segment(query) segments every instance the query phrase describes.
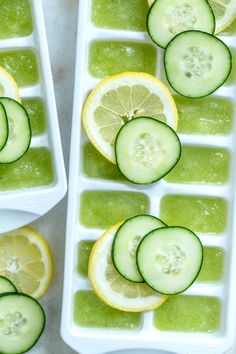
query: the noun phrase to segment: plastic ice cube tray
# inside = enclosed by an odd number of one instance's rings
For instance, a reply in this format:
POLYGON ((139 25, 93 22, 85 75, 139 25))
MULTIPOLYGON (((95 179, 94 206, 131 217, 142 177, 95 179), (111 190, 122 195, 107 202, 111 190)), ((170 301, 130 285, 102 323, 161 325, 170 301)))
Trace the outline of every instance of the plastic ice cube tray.
MULTIPOLYGON (((181 184, 167 183, 164 179, 153 185, 142 187, 123 181, 112 181, 86 178, 82 171, 82 149, 87 140, 80 118, 84 102, 88 93, 99 81, 91 76, 88 71, 88 56, 90 44, 97 40, 123 40, 147 43, 151 43, 147 33, 121 30, 117 30, 96 28, 91 21, 91 0, 80 0, 79 14, 75 92, 70 164, 70 175, 67 228, 64 292, 61 331, 64 341, 75 350, 82 354, 101 354, 116 350, 133 349, 150 349, 161 350, 181 354, 222 354, 232 346, 235 335, 236 293, 236 286, 234 276, 236 254, 235 225, 235 209, 236 131, 236 119, 232 131, 227 135, 179 134, 183 144, 195 146, 220 147, 227 148, 231 155, 230 177, 227 183, 221 185, 207 184, 181 184), (228 205, 227 226, 224 232, 220 234, 202 234, 198 233, 204 245, 219 247, 225 251, 225 263, 223 279, 219 282, 196 283, 187 290, 184 295, 192 295, 213 296, 221 301, 221 316, 220 325, 217 331, 210 333, 202 333, 170 332, 157 330, 153 325, 153 312, 143 313, 142 318, 142 327, 136 331, 88 328, 77 326, 73 318, 75 292, 79 290, 86 290, 91 289, 88 280, 80 276, 77 271, 77 251, 79 242, 86 239, 95 240, 102 234, 102 230, 96 229, 88 229, 81 224, 79 218, 80 200, 81 194, 86 190, 134 191, 144 193, 150 200, 150 213, 158 217, 160 210, 160 201, 163 196, 171 194, 199 196, 219 197, 224 198, 228 205)), ((235 111, 235 97, 236 91, 234 86, 223 86, 213 95, 227 98, 233 101, 235 111)), ((156 76, 165 82, 165 78, 162 62, 162 50, 156 47, 158 58, 156 76)), ((224 35, 223 40, 231 47, 235 47, 235 36, 228 37, 224 35)))
POLYGON ((38 187, 25 188, 14 190, 0 191, 0 232, 5 232, 16 228, 31 222, 44 214, 59 202, 66 193, 66 180, 57 115, 54 92, 50 63, 45 30, 41 0, 30 0, 29 2, 31 9, 33 21, 33 32, 27 36, 0 40, 0 52, 5 51, 30 50, 36 55, 39 74, 39 80, 35 85, 23 87, 20 87, 20 94, 23 100, 33 98, 42 100, 44 106, 46 119, 46 131, 43 133, 32 138, 31 148, 35 148, 44 147, 48 149, 51 155, 52 161, 54 178, 52 183, 38 187))

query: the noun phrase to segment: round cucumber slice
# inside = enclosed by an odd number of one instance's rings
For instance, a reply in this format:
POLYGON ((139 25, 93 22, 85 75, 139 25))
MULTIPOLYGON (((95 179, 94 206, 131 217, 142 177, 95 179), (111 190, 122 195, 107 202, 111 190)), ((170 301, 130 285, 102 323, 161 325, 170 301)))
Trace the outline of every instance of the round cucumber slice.
POLYGON ((167 227, 152 231, 144 237, 139 246, 137 252, 137 263, 139 271, 143 278, 150 287, 162 294, 171 295, 180 293, 187 290, 197 277, 201 269, 203 258, 203 248, 200 240, 194 232, 182 227, 167 227))
POLYGON ((149 11, 147 19, 147 29, 150 36, 153 41, 162 48, 166 48, 167 44, 178 34, 184 31, 191 30, 200 30, 208 33, 213 34, 215 30, 215 18, 212 9, 207 0, 156 0, 153 4, 149 11))
POLYGON ((7 294, 0 295, 0 351, 1 354, 17 354, 24 353, 33 347, 40 337, 45 327, 45 315, 43 310, 39 303, 34 299, 27 295, 19 293, 9 293, 7 294))
POLYGON ((10 292, 17 292, 17 290, 13 283, 8 279, 2 276, 0 276, 0 294, 10 292))
POLYGON ((130 181, 137 184, 149 184, 158 181, 169 172, 177 163, 181 154, 181 145, 178 137, 174 130, 164 123, 152 118, 146 117, 140 117, 131 120, 124 124, 117 136, 115 143, 115 152, 117 165, 121 173, 130 181))
POLYGON ((3 149, 7 141, 8 137, 9 130, 8 128, 8 124, 7 115, 4 107, 0 102, 0 152, 3 149))
POLYGON ((167 78, 169 83, 176 92, 186 97, 193 98, 198 98, 206 96, 212 93, 222 86, 229 76, 232 68, 232 55, 228 47, 218 38, 206 33, 199 31, 186 31, 176 36, 168 45, 164 54, 164 65, 167 78))
POLYGON ((144 281, 138 270, 136 262, 136 252, 139 244, 144 236, 151 231, 158 228, 166 226, 166 224, 159 219, 153 216, 149 215, 138 215, 127 220, 121 225, 116 233, 113 243, 112 252, 112 256, 113 262, 118 272, 125 278, 133 282, 144 282, 144 281))
POLYGON ((0 152, 0 163, 11 163, 16 161, 24 155, 27 151, 30 145, 31 139, 31 129, 30 122, 28 114, 22 105, 18 102, 10 98, 0 97, 0 102, 4 107, 7 115, 9 130, 9 135, 5 146, 0 152))

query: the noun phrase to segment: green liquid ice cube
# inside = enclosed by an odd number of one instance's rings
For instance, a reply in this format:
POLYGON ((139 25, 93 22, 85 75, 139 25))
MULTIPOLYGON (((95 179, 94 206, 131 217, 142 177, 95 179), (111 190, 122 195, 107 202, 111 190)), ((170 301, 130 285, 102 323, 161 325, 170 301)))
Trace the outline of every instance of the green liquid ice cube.
POLYGON ((95 26, 103 28, 120 29, 127 30, 142 31, 146 31, 146 18, 149 8, 146 0, 93 0, 92 11, 92 21, 95 26))
POLYGON ((83 152, 83 172, 86 177, 93 178, 98 178, 112 180, 124 180, 124 179, 118 169, 117 166, 111 163, 106 159, 95 149, 91 143, 87 143, 84 147, 83 152))
POLYGON ((230 75, 225 84, 225 85, 230 86, 235 84, 236 82, 236 51, 234 49, 230 48, 232 55, 232 69, 230 75))
POLYGON ((24 107, 28 113, 30 118, 30 122, 32 131, 32 135, 39 135, 45 132, 46 128, 45 115, 43 101, 40 99, 34 98, 32 99, 22 99, 22 103, 24 107))
POLYGON ((197 279, 197 281, 205 282, 206 281, 212 282, 213 281, 217 281, 221 280, 223 276, 224 264, 224 252, 222 249, 213 247, 204 247, 203 252, 204 252, 203 263, 202 268, 197 279))
POLYGON ((161 199, 160 216, 167 225, 180 226, 186 227, 194 231, 204 233, 219 233, 225 231, 227 220, 227 204, 224 199, 218 198, 212 198, 196 196, 167 195, 161 199))
POLYGON ((32 21, 32 17, 30 5, 28 0, 0 0, 0 39, 5 39, 15 37, 21 37, 26 36, 31 34, 33 29, 32 21))
POLYGON ((181 157, 178 163, 170 173, 165 177, 166 181, 173 183, 210 183, 221 184, 227 181, 229 177, 230 156, 227 150, 219 148, 207 148, 203 147, 183 146, 182 151, 181 157))
POLYGON ((145 72, 155 75, 156 68, 157 54, 156 49, 150 44, 121 41, 101 41, 97 42, 93 42, 90 47, 89 54, 89 71, 92 76, 96 78, 102 78, 126 71, 145 72))
POLYGON ((81 276, 86 277, 88 276, 88 264, 91 251, 95 241, 91 241, 85 240, 87 241, 82 241, 79 243, 78 250, 78 262, 77 269, 79 273, 81 276))
POLYGON ((222 98, 214 97, 209 97, 198 99, 190 99, 179 96, 174 96, 175 102, 176 102, 179 115, 178 133, 195 134, 199 133, 202 134, 213 134, 211 135, 220 134, 227 134, 231 132, 233 121, 233 104, 230 100, 222 98))
POLYGON ((79 291, 75 294, 74 313, 74 320, 77 325, 84 327, 105 328, 118 329, 131 330, 138 329, 141 324, 141 314, 137 313, 132 313, 120 311, 112 308, 108 306, 104 303, 91 291, 79 291))
POLYGON ((32 148, 21 158, 17 161, 13 163, 9 164, 0 164, 0 191, 14 190, 41 186, 48 185, 53 182, 54 178, 54 174, 53 169, 51 155, 48 149, 44 148, 32 148))
POLYGON ((140 214, 144 214, 149 212, 149 200, 147 196, 141 193, 133 192, 102 191, 86 191, 81 194, 80 216, 80 220, 81 224, 89 228, 96 228, 105 229, 123 220, 125 220, 133 216, 140 214))
POLYGON ((220 322, 221 308, 219 300, 216 298, 211 297, 189 296, 172 296, 160 307, 154 312, 154 323, 155 327, 162 331, 192 332, 205 332, 209 333, 217 330, 219 326, 220 322))
POLYGON ((39 75, 36 56, 31 50, 18 50, 16 51, 0 51, 0 66, 4 67, 14 78, 19 86, 21 87, 33 85, 37 83, 39 79, 39 75))

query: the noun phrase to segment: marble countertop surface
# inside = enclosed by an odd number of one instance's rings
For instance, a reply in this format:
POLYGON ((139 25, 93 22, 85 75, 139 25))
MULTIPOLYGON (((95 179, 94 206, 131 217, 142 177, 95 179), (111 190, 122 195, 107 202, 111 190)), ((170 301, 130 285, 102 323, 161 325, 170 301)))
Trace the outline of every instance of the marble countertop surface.
MULTIPOLYGON (((76 40, 77 28, 78 0, 42 0, 43 4, 47 35, 53 75, 62 142, 66 168, 68 173, 71 121, 72 115, 73 94, 76 40)), ((52 248, 54 256, 55 270, 54 278, 50 288, 41 301, 46 313, 47 323, 44 333, 37 345, 28 353, 33 354, 75 354, 75 352, 66 345, 60 337, 60 321, 63 283, 64 255, 67 197, 52 210, 31 225, 45 236, 52 248)), ((226 354, 236 354, 236 347, 231 351, 226 354)), ((141 354, 146 354, 143 350, 141 354)))

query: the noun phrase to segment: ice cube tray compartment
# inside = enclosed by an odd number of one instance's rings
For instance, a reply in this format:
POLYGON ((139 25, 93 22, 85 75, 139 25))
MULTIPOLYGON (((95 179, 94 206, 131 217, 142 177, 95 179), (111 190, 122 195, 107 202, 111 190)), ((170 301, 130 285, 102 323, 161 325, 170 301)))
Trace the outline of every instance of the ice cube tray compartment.
MULTIPOLYGON (((209 184, 195 183, 191 184, 175 183, 170 183, 164 180, 150 186, 140 186, 129 183, 124 180, 116 180, 97 178, 90 178, 83 173, 83 151, 88 141, 80 120, 83 105, 88 93, 100 80, 92 76, 89 72, 89 55, 90 45, 96 41, 113 41, 141 42, 153 45, 146 33, 124 30, 104 29, 95 27, 91 20, 91 12, 92 0, 80 0, 79 15, 76 71, 75 78, 74 106, 70 162, 70 178, 68 207, 66 253, 63 304, 61 327, 61 334, 66 343, 82 354, 102 354, 115 350, 145 348, 149 349, 164 350, 180 354, 221 354, 231 347, 234 339, 235 319, 236 310, 235 301, 236 290, 233 275, 234 259, 236 255, 236 245, 233 236, 235 232, 234 220, 235 216, 235 165, 236 143, 234 137, 236 130, 236 119, 229 134, 208 135, 200 134, 180 134, 181 141, 185 145, 191 146, 225 148, 230 154, 230 175, 228 180, 221 184, 209 184), (88 280, 78 272, 78 248, 81 241, 95 241, 103 232, 104 228, 83 226, 79 217, 81 205, 81 195, 87 191, 120 191, 141 193, 149 199, 149 213, 160 216, 160 206, 164 196, 173 195, 215 198, 222 198, 227 205, 226 226, 217 233, 197 232, 205 247, 218 247, 224 254, 224 262, 221 279, 213 282, 207 281, 199 281, 186 291, 183 296, 200 295, 208 298, 213 297, 220 302, 221 309, 220 321, 218 329, 210 333, 196 332, 190 333, 186 332, 162 331, 153 326, 154 312, 150 312, 141 314, 141 326, 133 331, 82 327, 76 324, 74 320, 74 310, 75 294, 81 290, 91 290, 88 280)), ((235 118, 235 81, 234 86, 220 88, 212 97, 223 97, 229 99, 233 104, 235 118)), ((162 50, 154 46, 157 53, 156 75, 164 81, 164 73, 162 67, 162 50)), ((233 48, 235 36, 229 37, 223 36, 224 40, 233 48)))
MULTIPOLYGON (((38 186, 33 186, 29 183, 20 188, 11 187, 6 190, 0 190, 0 232, 5 232, 31 222, 48 211, 63 198, 66 191, 66 179, 60 137, 53 85, 43 15, 41 0, 29 0, 28 2, 32 18, 33 27, 32 32, 22 36, 0 39, 0 64, 13 73, 20 86, 20 94, 23 101, 35 99, 41 101, 41 118, 45 118, 44 127, 37 133, 33 135, 30 149, 45 148, 50 153, 51 157, 45 160, 44 163, 48 162, 50 170, 50 158, 52 165, 51 177, 44 183, 37 180, 38 186), (17 80, 20 73, 21 77, 24 69, 24 75, 26 68, 30 79, 30 71, 35 70, 35 74, 33 78, 26 83, 17 80), (24 56, 21 65, 25 65, 27 52, 24 51, 29 51, 30 55, 35 57, 35 64, 29 57, 25 69, 19 67, 19 52, 24 56), (18 53, 18 58, 14 63, 14 57, 8 64, 2 57, 3 53, 18 53)), ((16 173, 25 167, 19 164, 25 162, 27 170, 31 161, 25 161, 27 154, 14 165, 16 173)), ((37 163, 35 162, 36 166, 32 167, 32 171, 39 175, 37 163)), ((0 174, 6 173, 6 168, 3 164, 0 168, 0 174)))

